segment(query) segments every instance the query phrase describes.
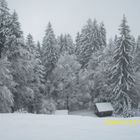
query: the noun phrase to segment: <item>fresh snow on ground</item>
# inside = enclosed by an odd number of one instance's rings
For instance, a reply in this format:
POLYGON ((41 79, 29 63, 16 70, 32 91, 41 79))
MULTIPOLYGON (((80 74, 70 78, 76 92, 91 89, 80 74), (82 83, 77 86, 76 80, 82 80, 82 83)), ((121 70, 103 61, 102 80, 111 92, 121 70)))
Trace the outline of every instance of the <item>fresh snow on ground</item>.
POLYGON ((55 115, 68 115, 68 110, 56 110, 55 113, 55 115))
MULTIPOLYGON (((114 119, 112 118, 105 118, 89 117, 85 116, 65 115, 44 115, 24 114, 20 114, 14 113, 16 114, 0 114, 0 140, 140 140, 140 123, 135 126, 125 125, 116 125, 108 126, 103 123, 107 119, 114 119)), ((140 120, 140 118, 130 118, 128 119, 120 119, 123 120, 140 120)))
POLYGON ((78 110, 80 111, 75 111, 69 112, 69 115, 84 116, 97 117, 93 111, 87 110, 78 110))

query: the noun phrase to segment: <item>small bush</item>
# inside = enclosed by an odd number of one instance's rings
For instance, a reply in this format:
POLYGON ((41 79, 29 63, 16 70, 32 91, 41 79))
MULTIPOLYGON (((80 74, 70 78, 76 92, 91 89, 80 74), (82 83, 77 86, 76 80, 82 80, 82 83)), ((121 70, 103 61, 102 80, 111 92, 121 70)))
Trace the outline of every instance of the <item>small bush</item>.
POLYGON ((54 114, 56 109, 56 108, 55 104, 53 100, 47 100, 43 99, 42 102, 42 107, 40 111, 41 114, 54 114))
POLYGON ((13 105, 13 96, 9 89, 5 86, 0 86, 0 113, 10 113, 11 112, 11 108, 13 105))

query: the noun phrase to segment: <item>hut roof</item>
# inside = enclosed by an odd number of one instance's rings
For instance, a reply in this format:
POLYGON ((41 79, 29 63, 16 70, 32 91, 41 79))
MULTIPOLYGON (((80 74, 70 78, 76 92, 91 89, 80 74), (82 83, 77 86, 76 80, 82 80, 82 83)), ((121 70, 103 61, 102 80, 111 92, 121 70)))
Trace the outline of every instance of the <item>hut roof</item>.
POLYGON ((105 103, 95 103, 96 106, 99 112, 113 111, 114 110, 111 103, 107 102, 103 102, 105 103))

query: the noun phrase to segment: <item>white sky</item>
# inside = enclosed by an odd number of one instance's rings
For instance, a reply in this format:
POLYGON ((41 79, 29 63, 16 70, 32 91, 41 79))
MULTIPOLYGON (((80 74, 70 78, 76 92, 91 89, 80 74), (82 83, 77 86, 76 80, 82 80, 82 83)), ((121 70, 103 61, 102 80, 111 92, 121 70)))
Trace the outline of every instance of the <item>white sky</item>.
POLYGON ((108 38, 112 36, 116 33, 117 33, 118 26, 120 25, 123 14, 125 14, 128 20, 128 22, 131 28, 132 34, 136 36, 140 34, 140 0, 7 0, 8 2, 9 8, 12 10, 16 10, 19 16, 19 20, 21 24, 22 29, 26 36, 29 32, 30 33, 34 36, 35 41, 39 40, 41 41, 45 31, 47 25, 49 21, 52 23, 53 28, 56 35, 58 35, 61 33, 70 33, 73 37, 74 38, 77 32, 81 30, 81 28, 86 22, 88 18, 94 19, 95 17, 99 22, 103 21, 105 24, 107 30, 107 34, 108 38))

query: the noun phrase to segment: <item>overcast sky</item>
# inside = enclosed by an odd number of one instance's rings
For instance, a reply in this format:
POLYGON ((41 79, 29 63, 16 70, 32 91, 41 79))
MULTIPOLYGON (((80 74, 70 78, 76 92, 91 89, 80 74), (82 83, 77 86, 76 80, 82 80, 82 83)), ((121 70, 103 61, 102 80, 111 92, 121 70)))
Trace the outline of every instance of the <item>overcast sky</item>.
POLYGON ((70 33, 73 37, 74 38, 77 32, 81 30, 81 28, 86 22, 88 18, 94 19, 95 17, 99 22, 103 21, 105 24, 107 31, 107 37, 115 36, 114 35, 117 31, 118 27, 120 24, 123 14, 127 15, 126 16, 131 29, 132 33, 136 36, 140 34, 140 0, 7 0, 8 2, 9 8, 12 10, 16 10, 19 16, 19 20, 21 24, 22 29, 26 35, 29 33, 31 33, 36 41, 39 40, 41 41, 43 36, 44 36, 44 32, 49 21, 52 23, 53 28, 56 35, 58 35, 61 33, 70 33))

